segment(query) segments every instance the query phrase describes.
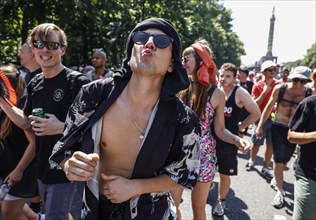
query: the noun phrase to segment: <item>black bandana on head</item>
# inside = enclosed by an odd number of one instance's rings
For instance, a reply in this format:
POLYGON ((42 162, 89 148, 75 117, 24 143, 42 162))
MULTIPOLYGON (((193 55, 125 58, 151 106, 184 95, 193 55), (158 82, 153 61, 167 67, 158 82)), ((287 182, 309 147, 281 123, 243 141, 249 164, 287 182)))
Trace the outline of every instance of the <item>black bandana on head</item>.
POLYGON ((135 28, 133 29, 128 37, 126 47, 126 58, 123 63, 123 67, 125 70, 125 74, 130 75, 131 73, 130 66, 129 68, 128 63, 131 57, 131 53, 134 43, 132 39, 132 33, 145 30, 151 28, 155 28, 160 30, 167 34, 170 37, 174 39, 172 46, 173 70, 171 73, 167 73, 164 80, 163 85, 163 90, 168 97, 173 96, 182 90, 187 88, 189 86, 189 82, 186 71, 182 66, 181 60, 182 48, 179 36, 177 32, 172 24, 169 20, 162 18, 149 18, 137 24, 135 28))

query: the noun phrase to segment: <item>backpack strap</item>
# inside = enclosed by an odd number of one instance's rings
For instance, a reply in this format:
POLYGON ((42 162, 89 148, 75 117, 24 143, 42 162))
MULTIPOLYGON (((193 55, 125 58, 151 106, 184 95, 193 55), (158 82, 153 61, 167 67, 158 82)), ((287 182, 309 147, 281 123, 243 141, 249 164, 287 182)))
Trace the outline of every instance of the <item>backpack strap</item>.
POLYGON ((309 87, 307 87, 305 95, 305 97, 311 96, 312 94, 312 89, 309 87))
POLYGON ((283 97, 285 93, 286 87, 287 89, 287 83, 286 85, 285 83, 281 85, 280 90, 278 96, 277 105, 280 103, 283 98, 283 97))
POLYGON ((69 90, 71 94, 71 98, 73 101, 75 97, 74 90, 74 86, 75 80, 79 77, 83 75, 84 74, 77 71, 72 70, 71 73, 70 71, 67 77, 67 82, 69 90))

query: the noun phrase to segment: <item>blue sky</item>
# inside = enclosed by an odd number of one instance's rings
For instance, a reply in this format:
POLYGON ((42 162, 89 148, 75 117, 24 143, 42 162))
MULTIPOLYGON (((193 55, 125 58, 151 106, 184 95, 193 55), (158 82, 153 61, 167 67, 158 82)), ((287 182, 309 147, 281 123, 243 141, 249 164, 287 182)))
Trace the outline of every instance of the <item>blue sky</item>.
POLYGON ((232 9, 233 27, 233 31, 239 36, 240 40, 244 43, 244 47, 246 51, 246 56, 242 56, 242 63, 248 65, 260 59, 261 56, 265 55, 267 51, 269 27, 273 7, 275 7, 275 22, 273 46, 272 51, 274 56, 278 56, 278 63, 293 61, 301 59, 306 55, 307 51, 316 41, 316 0, 294 0, 290 1, 286 0, 224 0, 224 6, 228 9, 232 9))

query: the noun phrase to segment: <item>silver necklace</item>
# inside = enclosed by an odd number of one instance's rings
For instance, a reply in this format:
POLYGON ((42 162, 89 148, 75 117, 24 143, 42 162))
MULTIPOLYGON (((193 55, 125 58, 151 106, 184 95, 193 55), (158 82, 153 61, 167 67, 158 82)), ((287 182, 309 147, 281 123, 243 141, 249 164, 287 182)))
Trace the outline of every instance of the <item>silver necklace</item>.
POLYGON ((127 89, 126 88, 126 92, 125 96, 126 94, 127 105, 128 111, 130 115, 135 126, 140 133, 140 139, 143 139, 144 138, 145 130, 141 129, 136 120, 131 110, 129 102, 127 93, 127 89))

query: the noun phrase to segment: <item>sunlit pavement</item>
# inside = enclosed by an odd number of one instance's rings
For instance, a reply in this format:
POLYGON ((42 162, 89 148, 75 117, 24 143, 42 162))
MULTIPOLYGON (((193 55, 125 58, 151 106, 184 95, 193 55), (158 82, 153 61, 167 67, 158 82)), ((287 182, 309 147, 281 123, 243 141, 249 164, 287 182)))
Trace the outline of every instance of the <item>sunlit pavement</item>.
MULTIPOLYGON (((264 146, 262 146, 259 151, 255 165, 255 169, 249 172, 244 169, 249 157, 249 153, 246 155, 239 155, 238 162, 238 176, 233 176, 231 179, 231 185, 230 190, 226 199, 226 206, 225 215, 221 217, 212 216, 212 210, 215 205, 218 193, 217 189, 219 178, 219 174, 217 173, 214 180, 215 184, 215 188, 209 193, 206 211, 207 219, 251 220, 255 219, 262 220, 287 220, 291 219, 293 209, 294 193, 294 171, 291 166, 294 158, 288 163, 287 168, 284 173, 284 184, 286 193, 285 204, 283 208, 279 209, 274 208, 271 204, 276 192, 271 188, 269 183, 261 174, 264 146)), ((183 220, 190 220, 193 218, 191 204, 190 190, 185 190, 183 197, 183 202, 180 207, 183 220)), ((270 163, 271 172, 273 173, 272 167, 272 163, 270 163)))

